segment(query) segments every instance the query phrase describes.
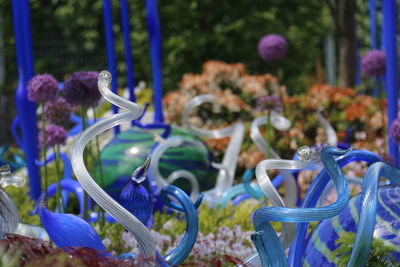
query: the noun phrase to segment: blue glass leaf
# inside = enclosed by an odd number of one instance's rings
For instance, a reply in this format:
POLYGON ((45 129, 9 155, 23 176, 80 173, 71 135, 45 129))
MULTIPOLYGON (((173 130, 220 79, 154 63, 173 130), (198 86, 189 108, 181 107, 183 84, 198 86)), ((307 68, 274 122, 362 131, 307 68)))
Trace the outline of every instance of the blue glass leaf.
POLYGON ((150 218, 152 214, 153 208, 153 202, 151 193, 141 184, 146 178, 147 171, 150 163, 150 157, 147 157, 146 161, 133 172, 132 177, 132 181, 122 189, 120 196, 120 204, 128 210, 144 224, 146 225, 150 218))
POLYGON ((93 249, 105 251, 106 250, 99 236, 92 226, 84 220, 79 217, 72 214, 54 213, 50 211, 46 208, 46 204, 45 193, 42 194, 38 201, 38 212, 43 225, 48 234, 53 242, 60 248, 67 247, 88 247, 93 249))
POLYGON ((136 184, 135 182, 131 182, 123 188, 120 197, 120 204, 124 207, 129 211, 136 217, 145 225, 149 219, 152 213, 153 207, 152 200, 152 196, 144 186, 140 184, 136 184))

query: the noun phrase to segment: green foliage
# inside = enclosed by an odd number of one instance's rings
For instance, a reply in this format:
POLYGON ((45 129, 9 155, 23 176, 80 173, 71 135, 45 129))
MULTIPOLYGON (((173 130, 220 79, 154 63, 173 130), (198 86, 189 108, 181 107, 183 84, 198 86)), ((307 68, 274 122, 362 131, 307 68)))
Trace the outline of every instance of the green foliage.
POLYGON ((8 193, 18 209, 18 212, 19 216, 23 223, 32 224, 32 225, 41 226, 41 222, 39 217, 38 215, 30 216, 29 213, 30 212, 34 210, 35 204, 36 202, 31 200, 28 189, 28 186, 24 186, 23 188, 17 188, 10 186, 4 190, 8 193))
MULTIPOLYGON (((369 255, 368 260, 366 267, 381 267, 396 266, 400 266, 400 263, 396 263, 390 253, 391 252, 395 251, 393 247, 385 245, 383 241, 374 238, 372 243, 372 247, 369 255)), ((335 260, 338 259, 338 267, 346 267, 350 258, 354 243, 355 237, 355 233, 348 232, 341 236, 335 243, 340 245, 330 256, 331 260, 335 260)))
MULTIPOLYGON (((217 208, 213 209, 204 204, 199 207, 199 230, 204 236, 211 233, 216 234, 221 226, 226 226, 232 229, 236 226, 241 226, 242 231, 253 231, 254 229, 251 219, 252 213, 262 205, 256 201, 245 201, 234 208, 231 204, 223 209, 217 208)), ((186 228, 186 222, 181 213, 174 213, 170 214, 157 212, 154 215, 154 224, 151 228, 163 235, 170 236, 173 241, 184 232, 186 228)), ((111 246, 107 249, 114 251, 118 254, 121 253, 129 252, 131 248, 125 248, 124 243, 121 237, 125 230, 120 224, 114 224, 106 223, 104 227, 100 227, 99 223, 95 223, 94 227, 102 239, 108 238, 111 242, 111 246)), ((279 231, 281 229, 279 224, 274 224, 276 230, 279 231)))
MULTIPOLYGON (((261 203, 257 201, 249 201, 244 201, 234 208, 231 203, 224 208, 211 208, 205 203, 200 206, 198 214, 199 222, 199 232, 201 232, 205 235, 218 232, 218 228, 225 226, 232 229, 236 226, 241 226, 242 231, 251 231, 255 229, 252 223, 251 216, 253 212, 261 207, 261 203)), ((161 234, 167 235, 175 238, 184 232, 186 228, 186 223, 184 219, 175 213, 169 214, 156 212, 154 218, 154 222, 153 229, 157 231, 161 234)), ((272 223, 276 231, 280 231, 281 227, 279 223, 272 223)))

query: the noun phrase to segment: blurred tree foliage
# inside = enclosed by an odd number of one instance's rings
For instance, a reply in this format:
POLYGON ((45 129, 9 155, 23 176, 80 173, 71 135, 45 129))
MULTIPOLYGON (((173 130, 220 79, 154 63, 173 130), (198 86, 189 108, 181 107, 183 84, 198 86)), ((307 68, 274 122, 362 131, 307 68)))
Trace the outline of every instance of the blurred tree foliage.
MULTIPOLYGON (((324 3, 316 0, 294 0, 290 1, 270 0, 242 0, 234 3, 230 1, 194 0, 187 1, 172 0, 168 1, 158 1, 163 41, 163 63, 164 85, 166 90, 175 89, 183 73, 200 71, 202 63, 210 58, 231 62, 245 62, 250 72, 271 72, 281 76, 282 83, 288 85, 290 92, 301 92, 314 76, 316 59, 321 58, 323 38, 331 27, 324 3), (260 38, 267 33, 279 33, 288 39, 289 51, 287 58, 278 62, 266 63, 260 60, 257 51, 257 45, 260 38)), ((98 0, 31 0, 31 21, 36 73, 46 72, 54 74, 61 81, 66 74, 82 69, 103 69, 107 67, 106 60, 102 10, 102 2, 98 0)), ((134 58, 136 81, 142 80, 151 81, 151 74, 149 62, 147 26, 145 15, 145 1, 129 0, 132 46, 134 58)), ((6 73, 6 83, 9 88, 15 88, 16 72, 12 23, 11 1, 0 0, 0 6, 5 25, 5 48, 1 53, 5 54, 7 64, 6 73)), ((117 56, 119 60, 120 84, 124 84, 123 46, 121 32, 118 1, 114 1, 114 28, 116 39, 117 56)))

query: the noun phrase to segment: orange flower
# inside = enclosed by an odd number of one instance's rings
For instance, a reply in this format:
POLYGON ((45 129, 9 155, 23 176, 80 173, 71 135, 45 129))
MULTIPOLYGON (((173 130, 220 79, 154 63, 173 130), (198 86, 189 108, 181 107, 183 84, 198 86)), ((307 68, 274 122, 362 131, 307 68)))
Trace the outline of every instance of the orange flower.
POLYGON ((359 121, 363 121, 365 120, 367 109, 366 111, 366 106, 361 103, 357 103, 351 103, 347 109, 346 110, 346 119, 351 122, 357 119, 361 120, 359 121))

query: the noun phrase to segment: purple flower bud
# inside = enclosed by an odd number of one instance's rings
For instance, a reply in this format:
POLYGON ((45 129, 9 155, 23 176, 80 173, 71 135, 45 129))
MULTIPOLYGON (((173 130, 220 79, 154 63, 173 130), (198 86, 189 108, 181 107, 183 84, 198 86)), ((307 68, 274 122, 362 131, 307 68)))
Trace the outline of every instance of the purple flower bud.
POLYGON ((58 89, 58 83, 56 79, 51 75, 47 74, 43 74, 41 75, 37 75, 32 78, 28 83, 27 90, 28 88, 28 98, 30 101, 39 102, 44 102, 54 98, 56 96, 58 89))
POLYGON ((375 76, 379 76, 385 74, 386 70, 386 57, 384 52, 383 51, 375 50, 371 50, 364 55, 361 60, 361 70, 363 74, 367 77, 375 76))
POLYGON ((268 96, 264 96, 257 99, 256 110, 260 112, 265 111, 263 110, 272 111, 280 111, 282 108, 282 103, 279 97, 274 95, 270 95, 268 96))
MULTIPOLYGON (((49 147, 53 147, 56 145, 61 145, 65 144, 67 137, 67 133, 63 127, 56 125, 52 124, 45 126, 46 140, 46 146, 49 147)), ((43 134, 41 130, 39 133, 39 142, 42 147, 43 145, 43 134)))
POLYGON ((101 97, 97 84, 98 80, 98 72, 92 71, 80 71, 72 74, 64 83, 64 91, 63 89, 65 99, 72 105, 95 106, 97 105, 101 97))
POLYGON ((62 124, 69 120, 69 119, 71 112, 71 105, 64 99, 60 97, 57 98, 51 101, 46 102, 44 109, 45 115, 45 119, 53 123, 58 124, 62 124))
POLYGON ((390 133, 395 142, 400 145, 400 118, 397 118, 397 119, 393 121, 391 128, 391 132, 390 133))
POLYGON ((287 52, 287 44, 286 40, 282 36, 275 34, 270 34, 265 36, 259 41, 258 46, 258 52, 261 58, 265 61, 275 60, 284 58, 286 56, 287 52))

